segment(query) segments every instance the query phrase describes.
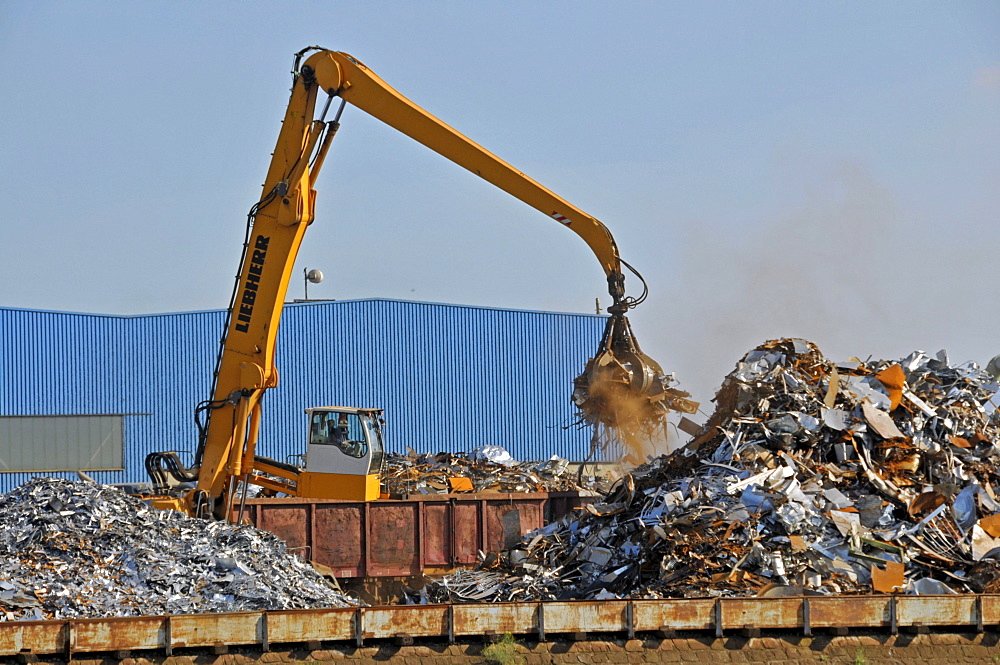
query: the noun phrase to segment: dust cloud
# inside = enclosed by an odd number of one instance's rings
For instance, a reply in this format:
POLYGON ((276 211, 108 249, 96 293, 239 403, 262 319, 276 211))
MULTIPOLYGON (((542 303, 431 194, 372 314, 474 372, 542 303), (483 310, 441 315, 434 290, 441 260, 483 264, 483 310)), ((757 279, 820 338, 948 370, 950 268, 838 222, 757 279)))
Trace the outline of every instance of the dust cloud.
POLYGON ((651 401, 647 393, 634 391, 620 381, 608 380, 593 380, 589 387, 591 418, 597 422, 594 432, 593 445, 599 453, 598 459, 618 462, 623 469, 631 468, 670 451, 670 437, 666 418, 661 408, 651 401))
MULTIPOLYGON (((815 342, 828 357, 839 360, 853 356, 900 357, 916 349, 935 351, 960 338, 959 355, 978 351, 977 361, 984 364, 997 350, 974 343, 984 335, 970 335, 967 327, 975 325, 989 297, 985 281, 977 278, 977 265, 991 264, 989 246, 974 246, 949 238, 946 224, 925 229, 902 213, 891 192, 859 164, 844 162, 826 174, 789 212, 763 222, 748 220, 746 229, 721 234, 716 224, 690 225, 681 238, 679 275, 672 287, 655 289, 648 304, 632 314, 644 347, 668 370, 676 373, 680 387, 703 405, 697 419, 703 423, 715 408, 711 401, 723 378, 746 352, 769 338, 800 337, 815 342)), ((687 437, 675 437, 673 446, 687 437)))

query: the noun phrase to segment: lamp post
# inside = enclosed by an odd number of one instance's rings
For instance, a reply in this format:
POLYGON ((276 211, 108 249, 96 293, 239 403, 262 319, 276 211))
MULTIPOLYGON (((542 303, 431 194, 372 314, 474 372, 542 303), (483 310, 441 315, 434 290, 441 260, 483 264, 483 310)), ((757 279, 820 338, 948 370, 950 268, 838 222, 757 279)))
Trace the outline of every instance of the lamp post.
POLYGON ((308 301, 308 284, 310 283, 317 284, 323 281, 324 277, 323 273, 317 269, 312 269, 304 268, 304 278, 305 300, 308 301))

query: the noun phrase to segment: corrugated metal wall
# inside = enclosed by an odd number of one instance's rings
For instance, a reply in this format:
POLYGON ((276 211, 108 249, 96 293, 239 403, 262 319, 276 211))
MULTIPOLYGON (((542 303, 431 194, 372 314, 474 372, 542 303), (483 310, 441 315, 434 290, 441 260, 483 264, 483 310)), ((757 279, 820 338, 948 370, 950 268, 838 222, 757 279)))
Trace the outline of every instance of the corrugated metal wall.
MULTIPOLYGON (((302 450, 307 406, 339 405, 385 407, 389 450, 464 451, 486 443, 504 445, 519 459, 543 459, 555 454, 575 460, 587 454, 590 432, 573 427, 572 381, 594 349, 604 326, 604 317, 484 308, 380 299, 292 304, 285 307, 278 351, 279 386, 266 394, 259 453, 281 460, 302 450)), ((195 445, 194 404, 207 398, 224 316, 222 311, 119 317, 0 308, 0 416, 41 415, 124 414, 125 472, 92 472, 100 482, 144 481, 143 461, 147 452, 165 450, 191 451, 195 445)), ((33 474, 0 473, 0 491, 8 491, 33 474)))

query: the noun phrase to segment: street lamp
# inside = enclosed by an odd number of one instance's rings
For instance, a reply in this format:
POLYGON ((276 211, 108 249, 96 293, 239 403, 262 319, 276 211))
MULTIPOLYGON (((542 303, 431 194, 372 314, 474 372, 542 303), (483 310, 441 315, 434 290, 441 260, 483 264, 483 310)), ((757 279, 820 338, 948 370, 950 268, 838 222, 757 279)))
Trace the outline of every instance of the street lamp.
POLYGON ((324 276, 321 270, 304 268, 304 276, 305 300, 308 301, 308 284, 310 283, 317 284, 323 281, 324 276))

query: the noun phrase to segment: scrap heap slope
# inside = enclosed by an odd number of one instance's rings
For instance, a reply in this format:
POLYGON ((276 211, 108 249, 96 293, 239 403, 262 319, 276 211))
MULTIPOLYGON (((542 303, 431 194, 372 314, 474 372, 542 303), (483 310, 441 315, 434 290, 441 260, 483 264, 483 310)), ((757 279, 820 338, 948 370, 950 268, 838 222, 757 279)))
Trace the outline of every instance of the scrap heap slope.
POLYGON ((990 401, 997 389, 992 377, 971 363, 952 367, 943 351, 934 358, 918 351, 898 361, 830 362, 807 340, 785 339, 766 342, 746 355, 726 378, 714 401, 717 409, 698 436, 680 450, 653 460, 623 478, 602 502, 586 506, 583 513, 528 534, 517 548, 488 556, 479 569, 456 573, 426 586, 415 601, 506 601, 563 598, 682 597, 821 594, 994 592, 1000 589, 1000 506, 995 495, 1000 436, 996 408, 990 401))
POLYGON ((193 518, 174 511, 156 510, 114 488, 91 483, 39 477, 0 497, 0 621, 176 614, 346 606, 356 604, 285 547, 278 537, 256 528, 193 518))

